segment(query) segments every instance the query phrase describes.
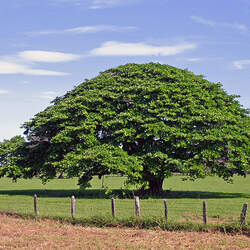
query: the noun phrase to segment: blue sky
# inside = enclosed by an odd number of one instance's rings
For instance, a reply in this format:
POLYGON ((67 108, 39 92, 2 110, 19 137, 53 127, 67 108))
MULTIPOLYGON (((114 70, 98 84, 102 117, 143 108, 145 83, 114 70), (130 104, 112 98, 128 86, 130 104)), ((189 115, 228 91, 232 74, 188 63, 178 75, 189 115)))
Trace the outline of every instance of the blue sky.
POLYGON ((27 0, 2 0, 0 10, 0 141, 22 133, 20 125, 48 106, 54 97, 63 95, 67 91, 78 85, 86 78, 92 78, 100 72, 112 67, 128 63, 137 63, 158 62, 175 66, 181 68, 187 68, 194 73, 205 75, 208 80, 222 83, 225 90, 230 94, 240 95, 239 101, 246 108, 250 108, 250 0, 211 0, 207 1, 195 0, 45 0, 41 1, 27 0))

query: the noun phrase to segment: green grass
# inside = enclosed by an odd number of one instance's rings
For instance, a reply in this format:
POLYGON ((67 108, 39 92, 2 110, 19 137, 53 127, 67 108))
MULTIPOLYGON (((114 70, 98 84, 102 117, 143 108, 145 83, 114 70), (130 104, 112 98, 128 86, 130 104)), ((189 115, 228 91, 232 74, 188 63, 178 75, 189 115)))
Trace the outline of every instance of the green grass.
MULTIPOLYGON (((24 214, 33 214, 33 195, 37 193, 40 216, 50 216, 55 217, 70 218, 70 208, 71 204, 70 197, 76 195, 76 220, 87 219, 95 217, 109 217, 111 213, 111 209, 110 196, 116 196, 116 212, 118 221, 133 217, 135 212, 133 199, 125 198, 118 198, 124 196, 133 198, 133 191, 124 189, 122 185, 124 177, 105 177, 104 182, 95 177, 92 182, 92 188, 85 190, 79 190, 76 179, 56 179, 43 186, 39 179, 25 180, 19 180, 14 184, 10 179, 4 178, 0 179, 0 211, 24 214), (110 189, 114 189, 112 194, 105 194, 106 189, 102 187, 107 185, 110 189)), ((234 223, 238 221, 242 208, 243 202, 250 202, 250 175, 246 178, 240 177, 234 177, 234 184, 229 184, 218 178, 214 177, 209 177, 194 182, 190 181, 183 182, 181 176, 173 176, 165 181, 164 186, 164 190, 171 190, 160 197, 145 197, 141 199, 141 213, 143 218, 162 218, 164 214, 163 199, 168 201, 169 218, 172 220, 180 220, 185 222, 202 221, 202 201, 207 199, 208 218, 208 222, 212 223, 223 222, 227 222, 234 223)), ((248 215, 247 222, 250 222, 248 215)))
POLYGON ((54 221, 58 221, 62 223, 69 223, 74 225, 91 226, 103 228, 106 227, 124 227, 140 229, 160 229, 168 231, 179 231, 208 232, 212 230, 212 232, 218 231, 226 233, 245 233, 248 235, 250 231, 250 224, 246 224, 242 225, 238 222, 229 224, 227 223, 222 223, 210 224, 204 225, 203 223, 191 222, 180 222, 172 220, 167 220, 162 217, 144 217, 140 218, 136 217, 118 218, 114 218, 110 215, 106 216, 96 216, 81 218, 75 218, 59 216, 45 216, 45 215, 37 217, 37 216, 30 214, 26 214, 20 213, 18 214, 5 212, 9 216, 13 216, 16 218, 18 217, 23 219, 36 220, 53 219, 54 221))

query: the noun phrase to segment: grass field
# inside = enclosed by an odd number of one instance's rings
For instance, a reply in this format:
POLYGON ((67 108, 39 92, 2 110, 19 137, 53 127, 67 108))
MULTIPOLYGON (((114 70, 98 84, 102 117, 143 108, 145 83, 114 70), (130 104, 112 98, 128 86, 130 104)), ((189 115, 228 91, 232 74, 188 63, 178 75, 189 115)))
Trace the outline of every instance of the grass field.
MULTIPOLYGON (((71 202, 70 197, 76 195, 76 218, 86 218, 94 216, 110 216, 111 213, 110 196, 118 196, 122 194, 128 194, 132 196, 132 191, 125 190, 121 191, 122 185, 124 177, 105 177, 104 181, 97 178, 92 179, 92 187, 84 191, 80 191, 77 185, 77 179, 56 179, 44 185, 38 179, 24 180, 19 180, 14 184, 10 179, 4 178, 0 179, 0 211, 5 212, 12 212, 26 214, 33 214, 33 195, 37 193, 39 205, 39 211, 41 216, 59 216, 67 218, 71 216, 70 211, 71 202), (107 195, 105 193, 106 189, 102 186, 107 186, 111 189, 115 189, 113 194, 107 195)), ((218 178, 214 177, 209 177, 194 182, 190 181, 183 182, 181 176, 173 176, 164 182, 164 190, 171 190, 166 193, 165 197, 148 197, 141 200, 141 212, 143 217, 163 217, 164 213, 163 199, 167 199, 168 203, 169 217, 172 220, 202 222, 202 201, 206 199, 207 203, 209 223, 224 222, 235 222, 239 220, 239 216, 241 212, 243 203, 250 201, 250 175, 246 178, 240 177, 234 177, 234 184, 229 184, 218 178)), ((135 215, 133 199, 125 198, 127 199, 116 198, 116 213, 118 218, 127 218, 135 215)), ((248 216, 246 221, 250 221, 248 216)))

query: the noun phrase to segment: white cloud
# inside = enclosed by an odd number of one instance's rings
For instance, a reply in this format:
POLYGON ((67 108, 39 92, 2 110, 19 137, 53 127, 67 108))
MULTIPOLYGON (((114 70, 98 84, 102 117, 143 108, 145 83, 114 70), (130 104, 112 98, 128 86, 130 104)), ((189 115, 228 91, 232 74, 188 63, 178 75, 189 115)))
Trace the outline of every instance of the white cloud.
POLYGON ((4 94, 8 94, 9 92, 9 91, 1 89, 0 90, 0 95, 4 94))
POLYGON ((92 0, 92 5, 91 3, 90 9, 98 9, 103 8, 112 7, 122 4, 127 4, 132 3, 137 1, 139 0, 92 0))
POLYGON ((247 31, 248 29, 248 27, 247 26, 243 24, 233 23, 234 24, 226 23, 222 23, 221 26, 229 27, 232 28, 242 31, 247 31))
POLYGON ((49 51, 31 50, 23 51, 15 55, 4 56, 0 58, 0 74, 13 74, 36 75, 59 76, 69 75, 68 73, 48 70, 36 68, 34 68, 34 63, 42 62, 51 63, 62 62, 66 62, 80 59, 81 56, 73 54, 49 51))
POLYGON ((237 60, 239 61, 234 61, 233 64, 233 66, 235 69, 242 70, 248 67, 250 67, 250 60, 237 60))
POLYGON ((213 21, 206 19, 205 19, 201 17, 195 16, 191 16, 191 20, 192 19, 197 22, 203 24, 211 26, 213 26, 217 24, 213 21))
POLYGON ((45 91, 40 94, 40 98, 45 99, 50 99, 50 100, 55 98, 57 95, 57 93, 53 91, 45 91))
POLYGON ((97 25, 95 26, 83 26, 70 29, 65 30, 65 32, 74 33, 94 33, 102 31, 116 31, 131 30, 136 28, 133 26, 127 26, 121 27, 123 26, 104 25, 97 25))
POLYGON ((203 60, 200 58, 185 58, 184 60, 188 61, 189 62, 198 62, 203 60))
POLYGON ((192 43, 188 43, 171 46, 156 46, 150 45, 143 43, 125 43, 113 41, 109 41, 102 44, 101 47, 93 49, 90 53, 90 55, 95 56, 168 56, 178 54, 185 51, 186 50, 193 49, 197 47, 197 45, 192 43))
POLYGON ((80 56, 73 54, 57 52, 45 51, 34 50, 30 50, 28 51, 24 51, 19 53, 18 56, 23 59, 28 61, 35 62, 47 62, 51 63, 58 62, 66 62, 76 60, 80 58, 80 56))
POLYGON ((141 1, 139 0, 50 0, 54 3, 65 4, 70 4, 74 6, 89 5, 89 8, 92 9, 97 9, 108 8, 126 4, 135 3, 133 2, 141 1))
POLYGON ((190 18, 196 22, 204 25, 213 26, 226 27, 234 29, 241 31, 247 31, 248 29, 248 27, 246 25, 237 23, 218 22, 217 22, 197 16, 191 16, 190 18))
POLYGON ((34 75, 40 75, 55 76, 59 76, 68 75, 68 73, 54 71, 39 69, 35 69, 27 65, 20 64, 6 61, 0 61, 0 74, 15 74, 34 75))
POLYGON ((105 25, 95 25, 91 26, 81 26, 69 29, 59 30, 52 30, 32 32, 27 33, 27 34, 34 35, 45 35, 64 34, 76 34, 95 33, 105 31, 123 31, 136 29, 136 27, 132 26, 123 26, 105 25))
MULTIPOLYGON (((123 1, 121 0, 92 0, 92 4, 90 8, 93 9, 103 8, 113 6, 118 4, 123 1)), ((125 1, 127 0, 123 0, 125 1)))

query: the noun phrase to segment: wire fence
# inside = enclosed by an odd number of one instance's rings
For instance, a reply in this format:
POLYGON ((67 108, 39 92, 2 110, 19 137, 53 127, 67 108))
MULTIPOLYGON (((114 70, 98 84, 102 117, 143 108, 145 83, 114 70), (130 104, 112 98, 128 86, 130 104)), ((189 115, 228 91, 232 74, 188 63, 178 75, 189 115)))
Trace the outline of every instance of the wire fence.
POLYGON ((9 212, 31 214, 46 216, 58 216, 65 217, 82 218, 100 216, 111 216, 119 218, 140 217, 152 217, 156 218, 163 217, 167 220, 202 222, 205 224, 209 223, 228 222, 240 222, 242 225, 246 223, 248 204, 246 201, 243 205, 238 202, 234 204, 230 203, 230 206, 226 205, 225 202, 219 205, 218 200, 202 200, 198 199, 194 200, 186 200, 179 202, 178 200, 148 199, 141 199, 137 196, 132 199, 117 199, 113 198, 109 199, 92 199, 76 198, 73 196, 70 198, 47 198, 42 197, 40 198, 35 194, 33 198, 29 197, 23 197, 19 201, 13 200, 9 200, 6 204, 2 201, 0 206, 0 210, 4 212, 9 212), (238 211, 238 214, 232 214, 232 211, 238 211))

